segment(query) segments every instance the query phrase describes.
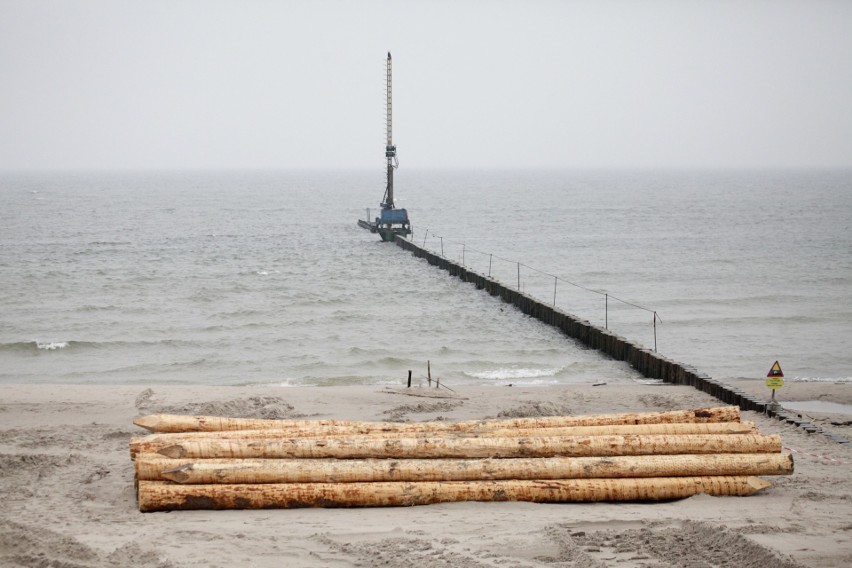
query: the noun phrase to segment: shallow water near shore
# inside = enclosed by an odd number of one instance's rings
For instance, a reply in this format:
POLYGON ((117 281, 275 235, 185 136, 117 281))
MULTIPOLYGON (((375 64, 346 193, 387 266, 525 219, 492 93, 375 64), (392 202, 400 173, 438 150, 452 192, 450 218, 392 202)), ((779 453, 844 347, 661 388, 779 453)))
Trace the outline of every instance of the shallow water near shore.
POLYGON ((799 412, 803 412, 827 414, 843 414, 852 415, 852 405, 820 400, 809 400, 805 401, 787 401, 783 402, 783 407, 787 409, 799 412))
MULTIPOLYGON (((326 385, 401 384, 411 368, 416 382, 426 380, 426 361, 447 384, 542 385, 578 382, 631 382, 640 378, 626 364, 605 359, 538 322, 355 226, 382 194, 381 172, 296 172, 46 173, 0 175, 0 284, 6 292, 0 299, 0 382, 326 385)), ((626 337, 719 378, 762 378, 777 358, 790 379, 850 381, 852 358, 846 346, 852 325, 852 172, 645 172, 400 171, 397 178, 399 205, 409 209, 416 242, 528 292, 626 337)))

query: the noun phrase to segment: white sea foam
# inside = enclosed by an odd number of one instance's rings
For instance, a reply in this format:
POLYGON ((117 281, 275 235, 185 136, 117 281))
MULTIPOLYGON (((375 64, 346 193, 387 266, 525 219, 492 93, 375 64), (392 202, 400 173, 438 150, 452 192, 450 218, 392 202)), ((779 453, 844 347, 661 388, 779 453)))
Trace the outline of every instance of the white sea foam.
POLYGON ((852 405, 831 402, 820 400, 808 400, 804 401, 786 401, 781 405, 786 409, 806 413, 835 413, 852 415, 852 405))
POLYGON ((37 340, 35 342, 38 349, 49 350, 54 350, 63 349, 69 346, 69 342, 47 342, 43 343, 37 340))
POLYGON ((651 385, 658 385, 665 384, 664 380, 658 379, 643 378, 639 379, 635 379, 636 384, 651 385))
POLYGON ((796 382, 809 382, 832 383, 843 383, 852 382, 852 377, 795 377, 789 380, 796 382))
MULTIPOLYGON (((323 386, 330 386, 336 384, 343 386, 360 386, 369 384, 372 387, 399 387, 404 386, 401 380, 397 379, 353 378, 332 380, 334 379, 302 378, 290 378, 270 383, 257 383, 261 386, 274 386, 288 388, 323 386)), ((415 381, 414 386, 425 386, 415 381)), ((420 383, 424 383, 426 381, 420 380, 420 383)))
POLYGON ((552 377, 560 372, 563 368, 547 368, 541 369, 519 368, 500 368, 495 370, 476 372, 464 372, 465 375, 473 378, 489 380, 524 379, 528 379, 544 377, 552 377))

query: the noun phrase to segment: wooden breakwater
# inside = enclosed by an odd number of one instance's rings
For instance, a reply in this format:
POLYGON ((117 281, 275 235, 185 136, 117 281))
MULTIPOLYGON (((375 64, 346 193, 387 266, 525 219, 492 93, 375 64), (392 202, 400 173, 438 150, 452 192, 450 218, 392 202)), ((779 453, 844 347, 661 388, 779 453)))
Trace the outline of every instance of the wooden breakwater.
POLYGON ((709 394, 726 403, 739 406, 742 410, 751 410, 771 415, 812 432, 823 431, 819 427, 798 416, 779 407, 775 409, 766 401, 716 380, 692 366, 672 360, 654 351, 580 318, 530 296, 421 247, 407 239, 397 236, 395 243, 400 247, 459 278, 514 306, 526 314, 558 329, 568 336, 617 360, 626 361, 643 376, 674 384, 691 386, 709 394))

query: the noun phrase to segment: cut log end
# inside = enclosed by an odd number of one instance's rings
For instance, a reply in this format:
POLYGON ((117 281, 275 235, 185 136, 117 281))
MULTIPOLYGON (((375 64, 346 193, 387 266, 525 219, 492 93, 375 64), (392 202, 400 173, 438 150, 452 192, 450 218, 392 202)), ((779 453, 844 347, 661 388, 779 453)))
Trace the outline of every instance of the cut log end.
POLYGON ((757 477, 748 477, 746 480, 747 485, 752 489, 752 494, 756 493, 771 487, 771 483, 764 479, 757 477))
POLYGON ((183 445, 179 444, 175 444, 166 447, 159 450, 158 453, 169 458, 178 459, 186 457, 186 453, 183 445))
POLYGON ((191 473, 194 468, 193 464, 185 464, 162 472, 161 476, 163 479, 179 483, 186 483, 191 477, 191 473))
POLYGON ((136 425, 145 429, 152 432, 158 432, 161 422, 160 415, 149 415, 138 418, 133 421, 134 425, 136 425))

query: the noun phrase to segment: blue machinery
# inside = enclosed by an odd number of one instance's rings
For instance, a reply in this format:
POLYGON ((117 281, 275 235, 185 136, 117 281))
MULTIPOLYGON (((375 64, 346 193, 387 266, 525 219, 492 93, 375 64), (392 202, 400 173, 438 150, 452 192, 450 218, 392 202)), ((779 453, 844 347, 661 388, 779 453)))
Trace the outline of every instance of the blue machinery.
POLYGON ((406 236, 412 233, 406 209, 395 209, 393 193, 393 172, 398 166, 395 147, 392 140, 392 61, 390 52, 388 52, 387 61, 387 98, 386 115, 387 135, 385 156, 387 161, 387 184, 381 207, 381 216, 375 218, 374 222, 369 221, 370 214, 368 209, 367 221, 359 220, 358 225, 380 235, 383 241, 393 241, 396 234, 406 236))

